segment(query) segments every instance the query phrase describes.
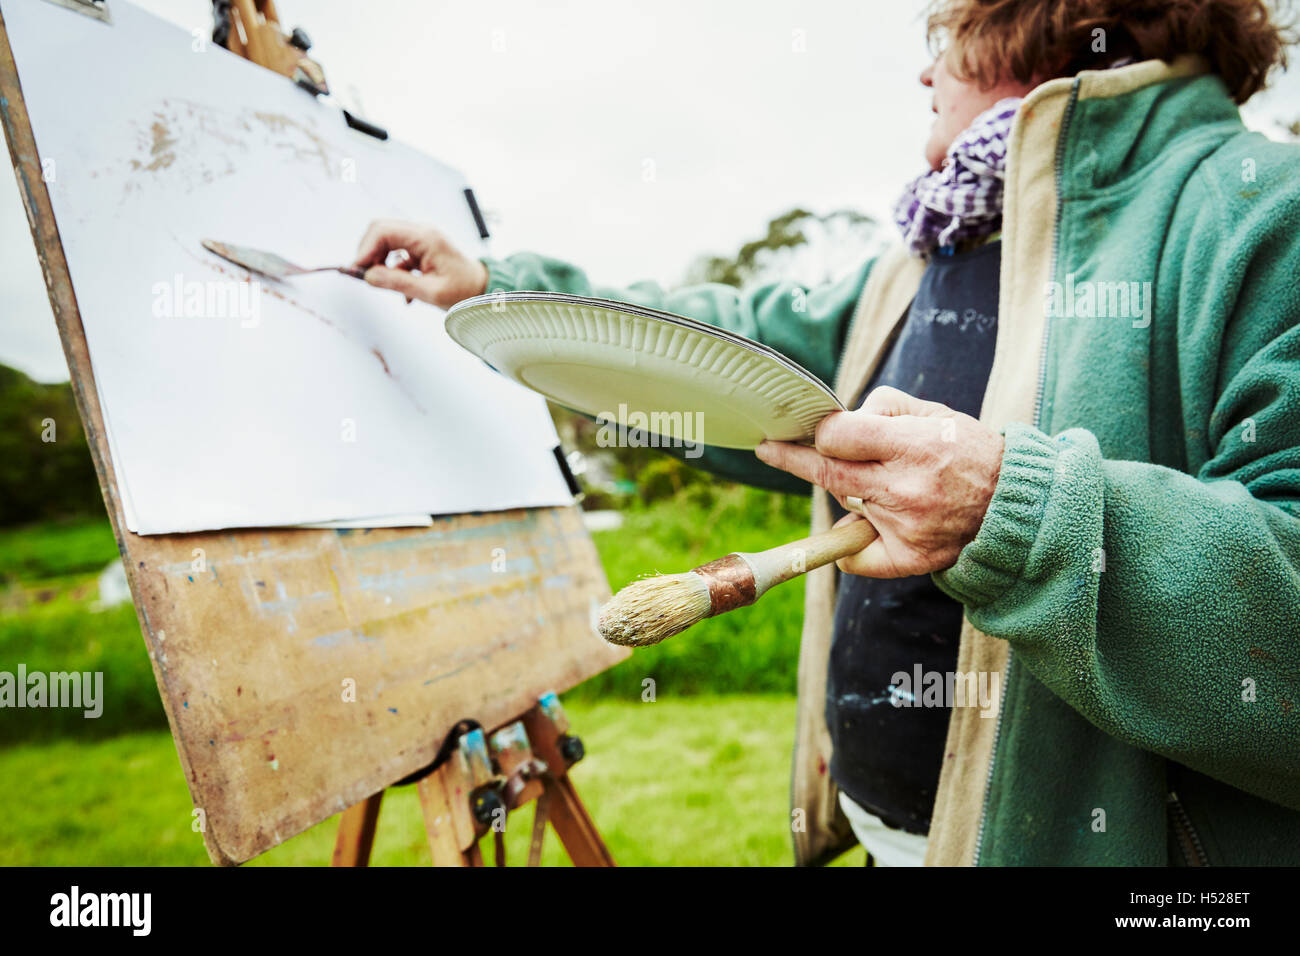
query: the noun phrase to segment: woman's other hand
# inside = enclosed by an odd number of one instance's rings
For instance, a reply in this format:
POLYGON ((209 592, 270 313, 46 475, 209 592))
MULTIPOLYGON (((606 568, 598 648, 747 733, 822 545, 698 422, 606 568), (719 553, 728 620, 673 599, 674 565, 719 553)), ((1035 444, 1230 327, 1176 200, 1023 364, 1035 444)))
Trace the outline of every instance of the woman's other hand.
POLYGON ((928 573, 952 567, 963 547, 976 537, 998 481, 1005 439, 976 419, 938 403, 919 400, 897 389, 882 387, 872 391, 860 410, 829 414, 817 427, 814 447, 784 442, 763 442, 757 449, 758 458, 826 489, 848 510, 847 497, 861 498, 863 511, 879 533, 879 538, 861 552, 836 562, 842 571, 881 579, 928 573))

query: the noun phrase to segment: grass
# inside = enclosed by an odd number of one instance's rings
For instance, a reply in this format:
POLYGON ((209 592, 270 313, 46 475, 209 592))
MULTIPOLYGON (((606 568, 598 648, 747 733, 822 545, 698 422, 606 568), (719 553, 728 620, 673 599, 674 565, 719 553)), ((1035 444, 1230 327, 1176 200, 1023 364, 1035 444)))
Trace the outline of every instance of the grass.
MULTIPOLYGON (((589 680, 565 695, 565 707, 589 754, 574 777, 616 859, 622 865, 785 865, 791 861, 788 794, 802 591, 797 584, 773 591, 755 607, 710 620, 589 680), (642 702, 643 680, 655 679, 655 702, 642 702)), ((95 721, 69 709, 0 711, 0 776, 11 784, 0 790, 0 865, 207 865, 200 836, 191 830, 192 808, 131 604, 96 611, 96 574, 118 554, 106 519, 41 524, 0 532, 0 670, 101 671, 111 706, 95 721)), ((594 537, 613 589, 643 574, 685 570, 734 550, 758 551, 807 533, 807 501, 735 486, 712 486, 627 511, 624 527, 594 537)), ((386 865, 425 865, 429 859, 415 791, 409 786, 386 794, 373 862, 386 865)), ((337 823, 324 822, 253 861, 253 865, 317 865, 329 860, 337 823)), ((524 808, 508 830, 509 857, 516 863, 525 859, 532 809, 524 808)), ((544 863, 561 864, 566 860, 553 834, 548 835, 544 863)), ((860 848, 840 862, 861 865, 860 848)))
MULTIPOLYGON (((803 607, 803 589, 797 582, 766 594, 757 605, 699 623, 689 633, 639 651, 624 663, 582 684, 574 693, 584 698, 608 696, 626 700, 640 699, 643 678, 653 678, 660 693, 794 693, 803 607)), ((759 551, 807 535, 808 501, 733 485, 703 502, 674 499, 625 513, 623 528, 593 535, 611 586, 615 591, 643 574, 681 572, 733 551, 759 551)))
POLYGON ((65 521, 52 521, 5 530, 0 536, 0 580, 8 583, 40 580, 89 572, 97 572, 119 555, 112 529, 106 517, 65 521))
POLYGON ((0 721, 0 743, 78 737, 99 739, 134 730, 166 728, 166 721, 132 604, 96 610, 98 573, 119 554, 107 518, 66 522, 49 522, 0 532, 0 580, 5 584, 0 599, 0 670, 13 672, 20 662, 31 672, 69 671, 103 673, 103 697, 113 703, 99 719, 85 719, 81 711, 63 708, 5 710, 0 721))
MULTIPOLYGON (((661 697, 654 703, 572 701, 565 704, 572 724, 583 738, 589 756, 573 770, 574 780, 619 865, 788 865, 791 859, 787 798, 795 701, 779 697, 661 697)), ((0 750, 0 777, 23 784, 0 789, 0 865, 209 865, 200 835, 192 830, 191 804, 170 736, 165 732, 125 734, 108 741, 18 745, 0 750)), ((385 794, 372 863, 376 865, 428 865, 429 857, 414 787, 403 787, 385 794)), ((332 818, 260 856, 250 865, 321 865, 329 861, 338 822, 332 818)), ((508 859, 515 865, 525 861, 532 811, 529 806, 512 815, 507 828, 508 859)), ((543 864, 562 865, 568 862, 552 830, 547 834, 543 864)), ((862 865, 860 847, 836 861, 840 865, 862 865)), ((485 859, 491 860, 491 840, 483 845, 485 859)))

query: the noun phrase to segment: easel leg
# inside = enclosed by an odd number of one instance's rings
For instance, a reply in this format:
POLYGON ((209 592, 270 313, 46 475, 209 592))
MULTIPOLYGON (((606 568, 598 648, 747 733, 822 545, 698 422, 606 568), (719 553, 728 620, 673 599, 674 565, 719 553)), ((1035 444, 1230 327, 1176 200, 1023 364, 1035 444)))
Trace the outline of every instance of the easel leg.
POLYGON ((337 867, 367 866, 370 858, 383 792, 379 791, 343 812, 341 817, 331 864, 337 867))
POLYGON ((550 821, 575 866, 612 867, 616 864, 570 780, 567 775, 557 779, 551 784, 550 821))
POLYGON ((545 789, 542 794, 538 797, 535 804, 534 819, 530 842, 528 862, 528 867, 536 867, 540 866, 545 830, 547 824, 549 820, 550 791, 545 789))
POLYGON ((614 860, 589 815, 565 769, 567 764, 560 750, 555 726, 540 707, 534 707, 523 718, 534 752, 552 768, 553 777, 547 782, 548 802, 550 821, 575 866, 615 866, 614 860))
POLYGON ((451 760, 418 781, 417 788, 432 859, 433 866, 482 866, 482 858, 477 843, 477 837, 468 802, 472 782, 462 773, 459 761, 451 760))

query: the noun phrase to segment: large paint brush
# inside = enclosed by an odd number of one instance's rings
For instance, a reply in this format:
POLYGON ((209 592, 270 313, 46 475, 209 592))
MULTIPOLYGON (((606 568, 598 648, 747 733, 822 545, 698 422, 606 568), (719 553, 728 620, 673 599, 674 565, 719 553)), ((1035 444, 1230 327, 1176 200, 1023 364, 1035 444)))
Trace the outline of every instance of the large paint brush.
POLYGON ((601 635, 610 643, 628 646, 649 646, 682 632, 705 618, 753 604, 772 587, 864 549, 879 536, 869 520, 860 520, 759 553, 733 553, 684 573, 645 578, 628 584, 601 609, 598 624, 601 635))

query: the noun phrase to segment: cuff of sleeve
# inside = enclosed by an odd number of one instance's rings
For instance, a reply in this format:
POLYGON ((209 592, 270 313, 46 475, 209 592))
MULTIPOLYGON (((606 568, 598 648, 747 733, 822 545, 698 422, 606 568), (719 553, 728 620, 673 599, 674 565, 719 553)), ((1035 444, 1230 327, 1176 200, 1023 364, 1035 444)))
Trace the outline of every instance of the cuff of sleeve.
POLYGON ((1040 431, 1020 423, 1011 423, 1003 431, 1006 441, 999 478, 981 527, 975 538, 963 549, 953 567, 933 574, 933 580, 946 593, 968 607, 977 608, 996 600, 1020 579, 1041 525, 1059 457, 1059 445, 1040 431))
POLYGON ((504 261, 488 258, 480 258, 480 262, 488 269, 488 282, 483 294, 489 294, 498 292, 515 291, 514 277, 509 265, 504 261))

